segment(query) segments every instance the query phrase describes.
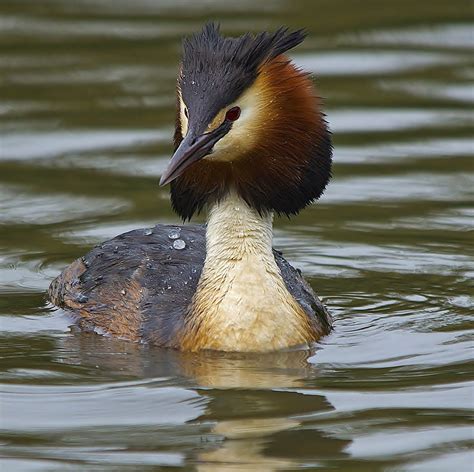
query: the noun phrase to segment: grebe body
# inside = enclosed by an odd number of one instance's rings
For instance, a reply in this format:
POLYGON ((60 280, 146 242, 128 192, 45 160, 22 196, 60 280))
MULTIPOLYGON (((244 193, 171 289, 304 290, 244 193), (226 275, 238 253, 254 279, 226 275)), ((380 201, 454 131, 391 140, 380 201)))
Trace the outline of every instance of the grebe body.
MULTIPOLYGON (((298 303, 301 307, 301 325, 304 329, 302 335, 289 334, 287 312, 277 308, 266 321, 269 309, 275 309, 275 300, 271 299, 269 304, 256 306, 258 310, 243 312, 253 318, 252 323, 237 316, 243 311, 237 305, 231 314, 224 310, 212 325, 212 330, 205 322, 199 325, 198 310, 193 301, 204 266, 205 256, 206 229, 204 225, 167 226, 157 225, 152 228, 134 230, 116 237, 96 247, 85 256, 78 259, 53 281, 49 290, 50 299, 57 305, 71 311, 77 324, 82 330, 160 346, 188 350, 211 349, 229 351, 266 351, 313 342, 331 330, 331 319, 326 309, 299 272, 286 261, 280 252, 273 250, 272 255, 292 303, 298 303), (173 242, 179 240, 185 243, 184 249, 174 249, 173 242), (179 234, 179 239, 171 240, 170 235, 179 234), (228 321, 223 317, 230 315, 228 321)), ((258 303, 269 301, 261 291, 263 287, 256 285, 249 285, 252 289, 243 293, 248 299, 258 303), (253 298, 254 291, 259 291, 258 297, 253 298)), ((208 316, 217 316, 209 311, 208 316)))
POLYGON ((310 79, 282 54, 303 40, 304 34, 281 29, 272 34, 246 35, 239 38, 223 38, 214 24, 208 24, 203 31, 184 41, 184 56, 178 81, 175 153, 161 179, 161 184, 171 183, 172 208, 185 220, 204 209, 208 211, 207 225, 163 226, 131 231, 104 243, 70 265, 50 286, 49 295, 53 303, 72 312, 80 328, 136 341, 191 351, 206 349, 229 351, 268 351, 312 343, 331 331, 331 317, 300 273, 272 248, 272 223, 274 214, 294 215, 321 195, 330 177, 332 147, 329 133, 310 79))

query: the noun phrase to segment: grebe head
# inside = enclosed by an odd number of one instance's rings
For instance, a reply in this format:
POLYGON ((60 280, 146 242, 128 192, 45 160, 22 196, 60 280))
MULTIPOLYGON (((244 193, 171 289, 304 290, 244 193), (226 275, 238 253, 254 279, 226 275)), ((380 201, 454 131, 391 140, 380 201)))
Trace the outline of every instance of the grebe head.
POLYGON ((160 182, 161 186, 171 182, 171 196, 174 209, 185 219, 189 219, 206 205, 216 202, 232 190, 260 213, 271 212, 288 215, 295 214, 322 194, 330 178, 332 149, 330 135, 318 99, 309 76, 294 66, 284 53, 303 41, 305 34, 301 31, 290 32, 282 28, 273 33, 246 34, 237 38, 221 37, 217 24, 209 23, 199 32, 183 41, 183 58, 177 85, 177 114, 175 134, 175 152, 160 182))

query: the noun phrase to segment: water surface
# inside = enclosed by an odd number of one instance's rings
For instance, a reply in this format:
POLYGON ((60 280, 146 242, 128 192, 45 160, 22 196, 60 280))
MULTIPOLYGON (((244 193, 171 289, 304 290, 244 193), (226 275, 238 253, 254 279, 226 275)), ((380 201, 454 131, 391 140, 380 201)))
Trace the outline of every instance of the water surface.
POLYGON ((0 451, 5 471, 110 470, 274 471, 279 470, 421 471, 472 470, 472 431, 468 416, 473 404, 472 378, 473 176, 472 168, 473 36, 467 17, 472 13, 469 1, 386 0, 344 1, 238 1, 126 1, 48 0, 37 2, 3 0, 0 6, 1 101, 0 106, 0 234, 1 412, 0 451), (335 316, 335 331, 311 350, 255 355, 209 353, 185 354, 137 345, 70 330, 68 318, 45 302, 45 289, 62 268, 97 243, 127 230, 159 223, 179 223, 170 207, 167 192, 156 184, 171 152, 175 81, 181 36, 200 27, 209 18, 220 20, 225 31, 232 34, 285 25, 308 28, 309 39, 291 55, 299 65, 313 72, 324 100, 335 143, 334 179, 322 199, 293 220, 277 220, 274 244, 304 273, 335 316))

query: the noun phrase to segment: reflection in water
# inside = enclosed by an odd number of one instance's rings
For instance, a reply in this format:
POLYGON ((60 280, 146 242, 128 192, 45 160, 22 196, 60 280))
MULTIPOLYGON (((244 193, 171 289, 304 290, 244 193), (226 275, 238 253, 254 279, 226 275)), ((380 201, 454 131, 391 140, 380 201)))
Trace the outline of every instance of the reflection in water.
MULTIPOLYGON (((202 412, 196 411, 194 417, 187 420, 197 424, 206 424, 209 428, 207 434, 215 438, 203 451, 198 453, 196 459, 200 471, 239 470, 239 464, 245 464, 246 470, 272 471, 297 466, 298 461, 279 458, 277 452, 269 457, 265 452, 271 437, 285 431, 294 429, 302 425, 304 417, 334 410, 323 395, 303 395, 291 389, 301 388, 308 379, 317 377, 317 368, 308 362, 308 358, 316 353, 305 350, 297 350, 264 354, 221 353, 217 352, 185 353, 172 350, 161 350, 90 334, 77 333, 63 339, 57 352, 61 353, 60 361, 73 363, 90 370, 99 369, 99 378, 116 373, 126 377, 150 380, 145 383, 141 380, 136 382, 136 388, 156 384, 157 388, 166 388, 168 378, 180 379, 179 384, 196 391, 205 402, 205 408, 202 412)), ((162 398, 160 406, 168 414, 162 398)), ((314 437, 315 447, 318 439, 314 437)))
POLYGON ((172 376, 186 379, 201 388, 231 389, 238 388, 262 389, 298 387, 304 386, 304 381, 317 375, 317 369, 307 361, 313 352, 306 350, 297 350, 258 354, 224 353, 211 351, 199 353, 191 353, 165 349, 159 349, 106 337, 78 332, 73 326, 74 335, 61 338, 58 353, 60 361, 83 366, 98 367, 103 372, 116 372, 131 378, 164 378, 172 376))

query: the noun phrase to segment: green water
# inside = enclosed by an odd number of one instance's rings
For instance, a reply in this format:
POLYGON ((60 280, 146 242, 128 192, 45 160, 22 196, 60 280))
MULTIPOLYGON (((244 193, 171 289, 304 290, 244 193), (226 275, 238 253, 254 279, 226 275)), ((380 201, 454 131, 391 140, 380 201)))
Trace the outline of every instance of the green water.
POLYGON ((0 2, 0 135, 0 293, 1 355, 0 454, 4 471, 125 471, 146 470, 247 471, 341 470, 348 471, 470 471, 474 460, 469 451, 473 436, 468 414, 474 402, 472 386, 473 216, 472 116, 474 65, 471 2, 458 0, 274 1, 71 0, 11 1, 0 2), (170 154, 174 109, 174 89, 181 36, 200 27, 206 19, 218 19, 228 34, 277 28, 281 24, 309 29, 309 38, 291 54, 299 65, 314 72, 335 138, 335 176, 322 200, 292 220, 277 220, 275 244, 306 276, 335 316, 335 331, 311 352, 301 351, 263 355, 181 354, 70 331, 68 319, 45 302, 45 289, 62 268, 98 242, 137 227, 179 221, 170 209, 167 191, 157 185, 170 154))

